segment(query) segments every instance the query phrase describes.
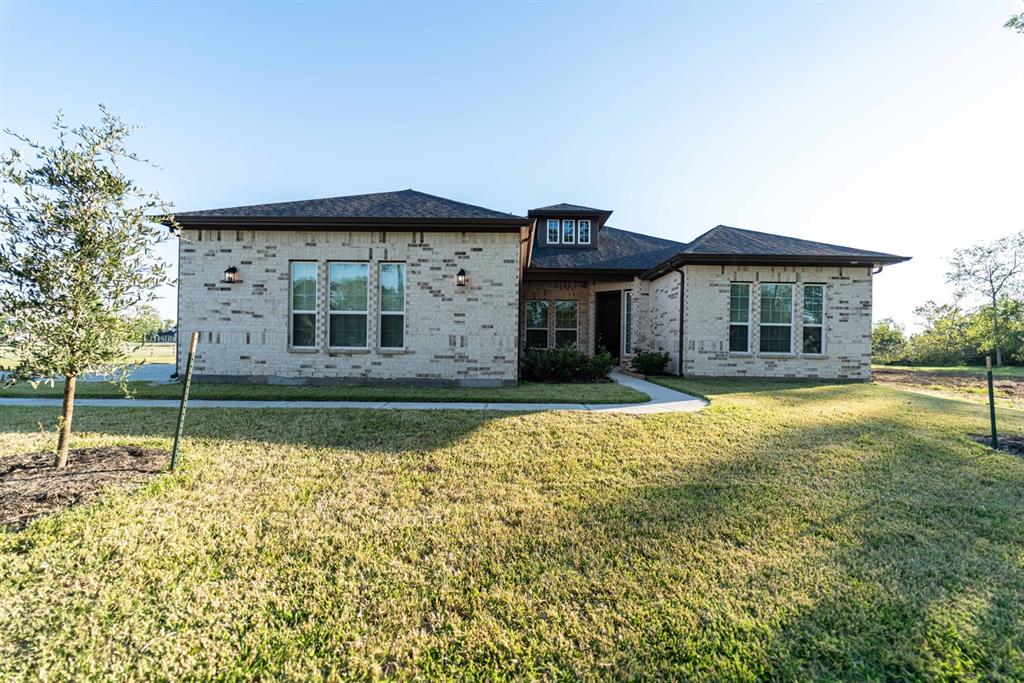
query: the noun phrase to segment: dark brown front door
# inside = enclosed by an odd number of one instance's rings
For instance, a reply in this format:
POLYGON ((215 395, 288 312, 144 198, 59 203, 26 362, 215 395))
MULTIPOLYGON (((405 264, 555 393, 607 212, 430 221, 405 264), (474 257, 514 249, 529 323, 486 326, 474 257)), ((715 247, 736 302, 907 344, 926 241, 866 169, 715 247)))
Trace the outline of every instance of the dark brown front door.
POLYGON ((595 352, 606 350, 616 359, 620 357, 621 339, 621 291, 611 291, 609 292, 597 292, 596 297, 596 329, 595 352))

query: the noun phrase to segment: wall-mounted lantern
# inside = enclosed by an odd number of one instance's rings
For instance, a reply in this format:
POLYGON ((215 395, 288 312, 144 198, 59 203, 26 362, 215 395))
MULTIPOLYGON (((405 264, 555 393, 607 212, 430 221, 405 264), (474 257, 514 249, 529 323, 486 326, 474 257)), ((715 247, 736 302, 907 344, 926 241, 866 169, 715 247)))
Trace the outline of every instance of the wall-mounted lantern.
POLYGON ((221 282, 228 284, 234 284, 243 282, 238 278, 238 270, 235 266, 231 266, 224 270, 224 278, 221 282))
POLYGON ((456 275, 456 286, 462 287, 466 285, 467 277, 466 271, 464 269, 460 269, 456 275))

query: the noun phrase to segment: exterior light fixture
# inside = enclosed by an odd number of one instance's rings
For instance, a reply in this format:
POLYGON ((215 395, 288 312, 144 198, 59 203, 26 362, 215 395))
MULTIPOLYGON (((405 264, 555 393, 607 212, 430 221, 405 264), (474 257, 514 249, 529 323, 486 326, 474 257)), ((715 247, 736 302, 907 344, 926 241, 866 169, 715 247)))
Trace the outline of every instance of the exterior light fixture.
POLYGON ((467 277, 466 271, 464 269, 460 269, 456 275, 456 286, 462 287, 466 285, 467 277))
POLYGON ((224 278, 221 282, 228 284, 234 284, 243 282, 238 278, 238 270, 235 266, 231 266, 224 270, 224 278))

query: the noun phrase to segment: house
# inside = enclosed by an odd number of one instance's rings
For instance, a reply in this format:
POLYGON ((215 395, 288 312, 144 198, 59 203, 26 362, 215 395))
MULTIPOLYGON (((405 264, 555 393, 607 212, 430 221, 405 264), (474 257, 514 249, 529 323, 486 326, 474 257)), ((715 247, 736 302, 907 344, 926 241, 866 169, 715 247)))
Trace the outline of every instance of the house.
MULTIPOLYGON (((193 374, 197 380, 305 383, 414 383, 473 386, 514 385, 524 349, 574 345, 590 353, 603 348, 625 362, 639 349, 668 351, 670 372, 681 375, 869 379, 871 355, 872 279, 883 267, 907 258, 718 225, 689 242, 676 242, 610 226, 612 211, 573 204, 556 204, 513 215, 410 190, 180 213, 178 329, 202 332, 193 374)), ((183 369, 187 344, 178 344, 178 367, 183 369)))

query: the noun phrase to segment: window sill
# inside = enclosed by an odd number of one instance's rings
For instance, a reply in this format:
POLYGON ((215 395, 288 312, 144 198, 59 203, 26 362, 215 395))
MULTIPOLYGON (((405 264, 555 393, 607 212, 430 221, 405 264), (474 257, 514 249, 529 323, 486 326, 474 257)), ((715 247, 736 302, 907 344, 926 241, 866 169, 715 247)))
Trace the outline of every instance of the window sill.
POLYGON ((809 360, 826 360, 830 357, 826 354, 819 354, 805 353, 801 356, 809 360))
POLYGON ((340 356, 360 354, 366 354, 370 353, 370 349, 367 347, 329 347, 327 350, 329 356, 340 356))
POLYGON ((402 355, 407 354, 412 352, 407 348, 380 348, 377 350, 380 355, 402 355))
POLYGON ((317 347, 294 347, 290 346, 286 349, 289 353, 308 354, 314 354, 318 353, 322 350, 317 347))
POLYGON ((790 352, 761 352, 758 354, 760 357, 775 358, 799 358, 798 354, 790 352))
POLYGON ((751 352, 735 352, 731 351, 727 353, 730 357, 747 358, 753 357, 755 355, 751 352))

